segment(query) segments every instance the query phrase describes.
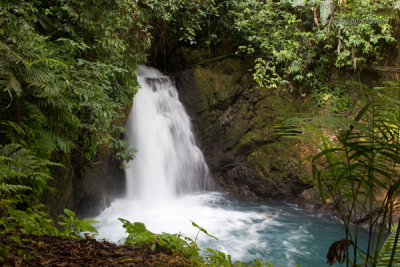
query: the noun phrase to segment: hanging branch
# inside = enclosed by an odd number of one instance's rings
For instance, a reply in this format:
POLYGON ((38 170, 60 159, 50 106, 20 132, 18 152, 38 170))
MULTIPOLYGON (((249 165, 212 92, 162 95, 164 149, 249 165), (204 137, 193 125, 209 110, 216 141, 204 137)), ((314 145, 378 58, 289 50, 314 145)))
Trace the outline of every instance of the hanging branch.
POLYGON ((338 56, 341 52, 341 30, 339 27, 338 32, 339 38, 338 49, 337 47, 338 56))
POLYGON ((314 16, 314 21, 318 29, 319 32, 321 30, 319 24, 317 11, 317 7, 315 7, 313 8, 314 16))
POLYGON ((357 65, 354 49, 354 45, 352 45, 352 54, 353 64, 354 72, 356 70, 357 66, 357 65))
POLYGON ((334 2, 332 2, 331 9, 331 17, 329 21, 328 28, 328 36, 330 33, 330 28, 332 24, 334 16, 334 2))

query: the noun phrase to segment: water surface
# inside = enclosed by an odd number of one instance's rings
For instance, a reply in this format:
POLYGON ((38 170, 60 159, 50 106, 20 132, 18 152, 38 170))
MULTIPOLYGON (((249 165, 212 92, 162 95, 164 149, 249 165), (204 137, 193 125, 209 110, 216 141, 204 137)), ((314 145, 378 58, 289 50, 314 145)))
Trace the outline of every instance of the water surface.
MULTIPOLYGON (((335 219, 323 215, 310 213, 291 205, 275 201, 268 201, 264 203, 254 202, 247 202, 229 199, 223 194, 215 192, 189 195, 176 198, 172 201, 143 203, 139 201, 123 199, 116 201, 97 218, 101 223, 98 228, 100 234, 99 237, 117 242, 126 236, 121 223, 116 219, 120 217, 133 221, 139 221, 144 223, 150 231, 158 233, 164 232, 175 233, 181 232, 194 239, 198 230, 191 225, 192 220, 205 229, 211 234, 219 238, 218 242, 200 233, 198 240, 199 245, 202 249, 209 247, 223 251, 231 255, 234 260, 248 261, 257 258, 273 262, 278 266, 294 266, 298 264, 302 266, 326 266, 326 254, 330 245, 334 242, 344 238, 343 226, 335 219)), ((361 231, 361 242, 366 241, 367 236, 365 231, 361 231)))
POLYGON ((128 140, 131 147, 139 149, 135 159, 126 170, 127 186, 127 195, 125 199, 116 200, 95 219, 101 221, 99 228, 99 237, 117 242, 123 239, 126 235, 118 218, 123 218, 133 222, 144 222, 150 231, 157 233, 165 232, 172 233, 181 232, 194 239, 198 230, 192 226, 191 220, 204 228, 211 234, 219 238, 218 242, 200 233, 198 243, 201 248, 211 247, 230 254, 234 260, 248 261, 258 257, 273 262, 278 266, 326 266, 325 257, 330 244, 343 238, 342 226, 334 220, 305 212, 295 206, 271 201, 263 203, 246 202, 230 199, 220 193, 198 193, 210 188, 211 179, 205 159, 195 140, 191 127, 190 119, 178 97, 178 93, 172 80, 154 68, 140 66, 138 73, 138 81, 141 87, 134 99, 134 105, 126 126, 128 140))

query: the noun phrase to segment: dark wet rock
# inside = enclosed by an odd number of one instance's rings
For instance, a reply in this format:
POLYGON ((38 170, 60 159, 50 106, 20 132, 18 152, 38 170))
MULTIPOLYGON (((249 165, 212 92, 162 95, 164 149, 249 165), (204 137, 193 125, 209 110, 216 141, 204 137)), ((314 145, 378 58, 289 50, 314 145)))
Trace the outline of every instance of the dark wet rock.
POLYGON ((63 209, 66 208, 76 211, 79 216, 84 217, 95 216, 105 208, 109 206, 112 199, 125 195, 125 183, 126 185, 124 170, 120 168, 121 163, 116 159, 113 151, 107 149, 101 155, 95 163, 89 163, 76 155, 77 158, 64 163, 64 167, 58 167, 52 171, 54 179, 51 183, 56 192, 48 192, 41 198, 49 209, 50 214, 55 217, 63 213, 63 209))
POLYGON ((311 167, 301 160, 312 152, 311 146, 305 142, 284 139, 274 133, 274 125, 282 120, 286 114, 297 112, 303 105, 293 98, 282 98, 275 93, 256 86, 248 70, 249 66, 242 60, 238 58, 228 58, 205 66, 195 66, 176 73, 176 83, 180 97, 192 119, 193 126, 199 143, 205 155, 216 184, 217 189, 225 190, 246 198, 262 197, 285 198, 298 198, 305 189, 310 187, 311 167))

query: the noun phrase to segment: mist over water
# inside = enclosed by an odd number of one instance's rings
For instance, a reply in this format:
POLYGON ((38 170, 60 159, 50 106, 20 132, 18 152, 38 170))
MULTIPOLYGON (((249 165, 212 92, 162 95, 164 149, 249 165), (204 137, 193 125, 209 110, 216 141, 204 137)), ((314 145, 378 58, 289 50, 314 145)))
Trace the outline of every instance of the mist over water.
MULTIPOLYGON (((273 201, 261 203, 245 202, 230 199, 221 193, 204 191, 210 186, 209 172, 202 153, 196 144, 194 136, 191 130, 190 119, 178 97, 178 93, 171 79, 154 68, 140 66, 137 77, 141 87, 136 95, 133 108, 126 126, 129 145, 137 149, 136 159, 132 161, 126 170, 127 184, 127 198, 116 200, 96 218, 100 223, 97 227, 100 239, 104 238, 117 242, 127 236, 118 218, 123 218, 133 222, 143 222, 150 231, 157 233, 165 232, 174 233, 181 232, 194 239, 198 230, 191 225, 192 220, 205 229, 211 234, 218 237, 219 241, 213 240, 200 233, 198 241, 200 248, 212 247, 230 254, 234 260, 248 261, 258 257, 274 262, 278 266, 293 266, 298 263, 302 266, 327 266, 325 256, 331 243, 344 237, 342 226, 336 222, 318 215, 308 214, 295 206, 273 201)), ((365 237, 367 233, 361 233, 361 239, 365 237)))

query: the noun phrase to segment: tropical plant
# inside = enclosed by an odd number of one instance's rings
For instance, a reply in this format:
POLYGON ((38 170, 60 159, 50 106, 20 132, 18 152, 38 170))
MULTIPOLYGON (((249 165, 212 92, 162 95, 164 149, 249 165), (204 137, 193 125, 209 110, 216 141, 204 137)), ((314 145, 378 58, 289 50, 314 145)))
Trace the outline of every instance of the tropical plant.
MULTIPOLYGON (((344 118, 327 116, 287 120, 286 127, 279 127, 285 131, 296 129, 314 133, 313 138, 320 152, 312 158, 313 176, 321 197, 324 203, 327 199, 331 199, 339 213, 345 229, 345 238, 341 250, 336 246, 332 246, 328 254, 328 262, 332 264, 345 260, 347 265, 351 264, 357 266, 357 257, 362 257, 365 266, 376 266, 380 258, 380 249, 385 238, 385 224, 390 230, 394 223, 395 214, 399 212, 400 178, 399 170, 400 158, 400 113, 399 86, 391 83, 390 87, 370 89, 364 86, 362 87, 369 97, 367 104, 362 108, 353 120, 344 118), (369 232, 368 242, 364 250, 357 237, 363 220, 367 224, 369 232), (335 132, 334 136, 318 131, 316 127, 326 126, 332 126, 330 133, 335 132), (353 254, 353 261, 347 256, 353 254)), ((385 259, 394 257, 398 254, 396 245, 399 237, 397 234, 390 237, 390 243, 394 245, 388 257, 387 245, 384 250, 385 259)), ((388 262, 389 266, 393 266, 394 260, 388 262)))
POLYGON ((385 46, 395 45, 393 26, 394 22, 393 1, 380 0, 376 1, 355 0, 351 1, 327 1, 315 0, 293 1, 286 0, 272 1, 248 0, 250 1, 229 1, 229 14, 233 21, 232 28, 240 37, 239 51, 256 58, 253 73, 255 81, 262 87, 284 90, 301 95, 310 91, 319 82, 327 82, 327 75, 321 81, 318 76, 319 69, 326 69, 328 74, 334 72, 335 68, 339 71, 360 71, 364 69, 373 69, 382 57, 385 46), (292 89, 299 88, 298 92, 292 89))
POLYGON ((85 1, 1 1, 0 6, 0 236, 12 241, 6 248, 0 248, 3 255, 14 245, 18 245, 25 235, 72 235, 76 235, 82 230, 88 230, 87 221, 80 220, 71 214, 62 218, 64 226, 68 228, 60 232, 42 205, 38 204, 43 193, 55 192, 48 186, 54 175, 54 170, 64 167, 62 163, 70 164, 72 154, 79 158, 83 165, 97 158, 101 158, 101 153, 106 147, 120 152, 120 158, 129 160, 133 155, 119 138, 122 131, 122 123, 137 87, 135 80, 135 72, 138 62, 144 60, 150 39, 146 34, 144 23, 136 23, 141 17, 132 17, 130 13, 122 13, 129 9, 122 6, 127 1, 121 1, 107 9, 93 7, 106 3, 89 3, 85 1), (127 39, 116 33, 129 32, 133 33, 127 39), (103 20, 94 19, 97 12, 103 12, 103 20))
POLYGON ((214 239, 218 240, 215 236, 211 235, 203 228, 192 221, 192 226, 199 230, 196 236, 195 240, 181 233, 177 234, 171 234, 167 233, 155 234, 148 230, 142 222, 136 222, 132 223, 125 219, 119 218, 128 235, 125 239, 125 245, 134 246, 140 248, 148 247, 152 250, 156 250, 174 254, 180 255, 190 260, 199 266, 263 266, 272 267, 273 263, 267 263, 260 259, 256 259, 246 264, 239 261, 233 262, 230 255, 227 254, 220 251, 209 248, 202 250, 199 248, 196 242, 198 235, 201 232, 214 239))
POLYGON ((168 234, 170 233, 155 234, 147 230, 147 229, 143 223, 137 222, 132 223, 124 219, 119 218, 127 232, 128 236, 125 240, 125 245, 132 245, 139 248, 148 247, 152 250, 158 249, 159 251, 163 251, 169 253, 176 253, 181 254, 185 257, 195 261, 201 259, 198 246, 193 240, 186 236, 180 233, 178 234, 168 234))
POLYGON ((329 110, 331 112, 339 114, 344 112, 348 110, 351 105, 352 100, 350 98, 347 93, 347 88, 343 86, 337 85, 333 87, 328 85, 323 86, 315 88, 312 92, 312 99, 309 106, 312 108, 316 107, 329 110))
POLYGON ((195 34, 201 27, 213 1, 144 1, 140 0, 84 1, 80 0, 58 1, 20 1, 4 0, 0 4, 0 233, 17 231, 28 234, 55 234, 78 236, 81 231, 95 231, 91 221, 78 219, 75 213, 66 209, 59 225, 66 227, 61 233, 46 231, 38 226, 48 227, 48 215, 41 209, 35 208, 43 192, 53 192, 48 183, 63 165, 71 166, 73 161, 80 165, 88 165, 100 160, 111 150, 118 159, 125 162, 133 159, 135 150, 128 147, 127 142, 120 140, 123 126, 137 89, 136 72, 139 63, 145 62, 153 37, 164 31, 159 25, 168 25, 182 42, 195 43, 195 34))
POLYGON ((92 237, 93 236, 98 233, 96 229, 93 225, 99 222, 90 218, 83 219, 81 219, 76 216, 76 213, 71 210, 67 209, 64 209, 64 211, 65 215, 60 215, 60 221, 57 223, 64 228, 61 232, 61 235, 64 236, 77 238, 81 237, 80 235, 82 232, 85 236, 91 234, 92 232, 92 237))
POLYGON ((382 248, 378 257, 377 264, 378 267, 389 266, 395 266, 400 265, 400 249, 399 234, 400 232, 398 223, 394 224, 393 224, 391 229, 390 230, 390 234, 386 240, 382 248))
POLYGON ((49 168, 51 166, 61 166, 61 165, 38 157, 31 151, 24 148, 20 145, 12 144, 2 146, 0 144, 0 199, 12 199, 20 203, 30 204, 46 189, 48 189, 48 182, 51 178, 49 168))
POLYGON ((0 247, 0 263, 6 258, 8 252, 12 249, 21 245, 22 241, 30 235, 47 235, 58 236, 60 232, 55 226, 53 221, 45 210, 43 205, 35 205, 25 209, 17 208, 20 204, 17 200, 3 199, 0 202, 0 239, 7 240, 6 244, 2 244, 0 247))

